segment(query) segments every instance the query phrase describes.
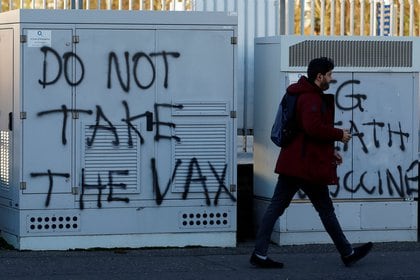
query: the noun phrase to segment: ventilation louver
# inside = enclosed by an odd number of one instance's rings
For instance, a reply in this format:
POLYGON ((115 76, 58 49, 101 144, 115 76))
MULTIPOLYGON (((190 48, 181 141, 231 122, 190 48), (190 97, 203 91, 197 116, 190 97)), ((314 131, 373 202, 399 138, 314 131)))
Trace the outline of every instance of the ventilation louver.
POLYGON ((307 40, 289 47, 289 67, 306 67, 312 58, 325 56, 333 59, 336 67, 371 67, 375 68, 380 67, 405 67, 403 68, 412 67, 413 53, 412 55, 413 41, 358 41, 336 40, 307 40))

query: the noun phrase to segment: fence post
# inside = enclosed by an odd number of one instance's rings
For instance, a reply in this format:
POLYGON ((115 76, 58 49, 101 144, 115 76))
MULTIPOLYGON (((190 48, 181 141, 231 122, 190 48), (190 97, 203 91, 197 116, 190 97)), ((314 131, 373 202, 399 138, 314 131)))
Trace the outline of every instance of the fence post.
POLYGON ((325 18, 324 20, 325 16, 325 0, 321 0, 321 4, 320 19, 320 35, 324 35, 325 31, 325 18))
POLYGON ((354 34, 354 0, 350 0, 350 22, 349 33, 352 37, 354 34))
POLYGON ((280 7, 279 0, 275 0, 274 2, 275 12, 275 34, 276 36, 280 35, 280 20, 279 22, 280 14, 280 7))
POLYGON ((360 36, 363 36, 364 34, 365 23, 364 19, 365 9, 365 2, 364 0, 360 0, 360 36))
POLYGON ((409 3, 410 7, 409 8, 409 14, 410 12, 409 19, 409 36, 413 36, 413 31, 414 27, 413 29, 414 17, 414 0, 410 0, 409 3))
POLYGON ((335 34, 335 0, 331 0, 331 7, 330 24, 330 35, 334 36, 335 34))
POLYGON ((341 36, 345 35, 345 0, 340 0, 340 34, 341 36))

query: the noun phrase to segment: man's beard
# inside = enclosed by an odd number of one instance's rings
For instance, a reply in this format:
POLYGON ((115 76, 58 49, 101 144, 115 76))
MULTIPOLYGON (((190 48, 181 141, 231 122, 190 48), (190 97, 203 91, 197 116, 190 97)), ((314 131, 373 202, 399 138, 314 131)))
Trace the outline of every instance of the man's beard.
POLYGON ((324 81, 322 81, 320 85, 320 88, 324 91, 328 89, 329 89, 329 83, 324 81))

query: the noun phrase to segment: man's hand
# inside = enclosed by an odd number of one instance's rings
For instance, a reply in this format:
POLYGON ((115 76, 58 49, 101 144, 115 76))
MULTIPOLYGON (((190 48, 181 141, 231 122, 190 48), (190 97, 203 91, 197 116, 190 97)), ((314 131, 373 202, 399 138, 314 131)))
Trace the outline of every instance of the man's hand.
POLYGON ((351 138, 352 137, 349 131, 350 130, 344 129, 343 130, 343 138, 342 136, 341 142, 345 143, 344 144, 348 143, 348 142, 351 138))
POLYGON ((338 165, 342 164, 343 160, 341 155, 340 154, 336 149, 334 152, 334 156, 336 160, 336 164, 338 165))

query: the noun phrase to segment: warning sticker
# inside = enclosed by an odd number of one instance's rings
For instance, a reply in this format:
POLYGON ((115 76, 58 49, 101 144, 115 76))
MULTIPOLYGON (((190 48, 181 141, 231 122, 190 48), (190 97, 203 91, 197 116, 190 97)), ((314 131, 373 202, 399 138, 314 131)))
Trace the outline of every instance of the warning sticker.
POLYGON ((51 47, 51 30, 28 30, 27 36, 28 38, 28 47, 41 47, 46 46, 51 47))

